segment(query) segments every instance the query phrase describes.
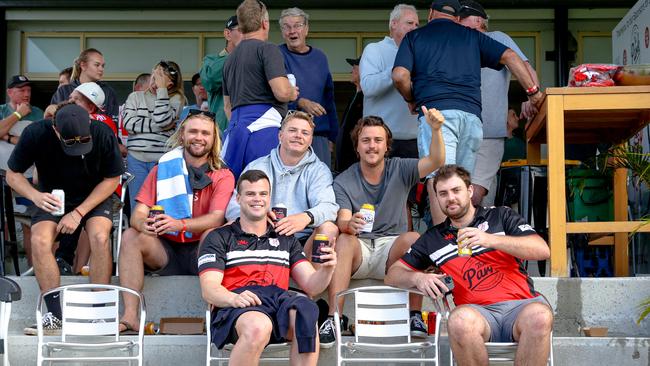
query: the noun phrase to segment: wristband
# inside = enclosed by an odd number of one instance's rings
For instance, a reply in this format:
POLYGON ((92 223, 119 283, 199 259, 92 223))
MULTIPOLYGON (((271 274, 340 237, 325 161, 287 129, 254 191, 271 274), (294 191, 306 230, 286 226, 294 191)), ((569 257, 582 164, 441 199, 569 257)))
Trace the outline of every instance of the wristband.
POLYGON ((21 120, 23 117, 19 112, 15 111, 12 113, 19 119, 17 120, 21 120))
POLYGON ((82 219, 85 216, 80 212, 81 211, 77 209, 79 208, 74 208, 74 210, 73 211, 77 213, 82 219))
POLYGON ((531 96, 536 94, 540 91, 539 86, 535 85, 531 87, 527 89, 526 88, 526 92, 527 96, 531 96))

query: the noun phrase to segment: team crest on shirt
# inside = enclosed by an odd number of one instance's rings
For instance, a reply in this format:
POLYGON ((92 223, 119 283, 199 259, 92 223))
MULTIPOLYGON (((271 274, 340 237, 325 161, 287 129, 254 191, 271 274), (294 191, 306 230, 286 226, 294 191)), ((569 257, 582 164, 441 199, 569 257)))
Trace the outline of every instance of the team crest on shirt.
POLYGON ((273 247, 278 247, 279 245, 280 244, 278 239, 276 238, 270 238, 269 240, 269 244, 273 247))
POLYGON ((487 232, 488 228, 489 230, 489 225, 487 221, 485 221, 478 225, 478 229, 484 232, 487 232))
POLYGON ((519 230, 523 232, 524 231, 534 231, 534 229, 528 224, 523 224, 525 225, 520 225, 518 226, 519 230))

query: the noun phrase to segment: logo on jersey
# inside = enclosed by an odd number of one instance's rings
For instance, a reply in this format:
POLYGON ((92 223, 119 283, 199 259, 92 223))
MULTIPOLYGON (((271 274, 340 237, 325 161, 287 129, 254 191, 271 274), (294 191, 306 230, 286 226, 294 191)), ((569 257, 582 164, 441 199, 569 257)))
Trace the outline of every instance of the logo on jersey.
POLYGON ((216 262, 216 254, 205 254, 201 256, 200 256, 198 260, 198 265, 199 267, 207 263, 211 263, 216 262))
POLYGON ((278 247, 279 245, 280 244, 278 239, 276 238, 270 238, 269 240, 269 244, 273 247, 278 247))
POLYGON ((487 232, 488 228, 489 230, 489 225, 487 221, 485 221, 478 225, 478 229, 484 232, 487 232))
POLYGON ((445 235, 444 238, 446 240, 453 240, 454 238, 454 234, 450 233, 449 233, 445 235))
POLYGON ((503 279, 504 274, 493 268, 492 266, 485 263, 475 257, 470 257, 466 262, 462 269, 463 274, 462 278, 467 282, 467 286, 470 291, 487 291, 491 290, 499 285, 503 279))
POLYGON ((534 231, 534 230, 529 224, 525 224, 523 225, 519 225, 518 227, 520 231, 534 231))
POLYGON ((237 239, 237 244, 242 245, 248 245, 248 241, 243 239, 239 239, 238 241, 237 239))

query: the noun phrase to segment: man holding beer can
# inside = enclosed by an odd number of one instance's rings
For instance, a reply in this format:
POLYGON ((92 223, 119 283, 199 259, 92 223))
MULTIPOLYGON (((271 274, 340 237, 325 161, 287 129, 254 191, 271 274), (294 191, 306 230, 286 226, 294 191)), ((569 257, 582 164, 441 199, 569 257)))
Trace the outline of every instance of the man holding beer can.
MULTIPOLYGON (((380 117, 368 116, 359 120, 352 133, 352 140, 360 161, 337 176, 333 184, 336 200, 340 207, 338 214, 337 223, 341 233, 337 241, 338 266, 329 288, 329 316, 319 329, 320 340, 323 347, 335 344, 334 320, 331 316, 335 309, 336 293, 347 289, 351 278, 358 279, 370 278, 383 280, 388 267, 404 253, 419 236, 417 232, 407 232, 406 209, 405 203, 410 189, 420 180, 443 164, 445 156, 444 146, 440 130, 444 120, 441 113, 436 110, 423 108, 423 112, 430 127, 434 131, 430 146, 431 154, 421 159, 407 158, 387 158, 392 143, 392 134, 389 128, 380 117)), ((420 313, 422 298, 412 296, 411 301, 411 336, 426 337, 426 329, 420 313)), ((339 309, 343 309, 343 302, 339 301, 339 309)))
MULTIPOLYGON (((103 123, 91 120, 87 111, 73 103, 67 102, 59 105, 53 119, 31 124, 24 131, 8 162, 7 182, 18 193, 34 202, 37 209, 32 218, 32 239, 33 267, 41 291, 47 291, 60 285, 59 269, 53 254, 53 247, 59 236, 72 234, 85 228, 89 236, 91 255, 90 281, 94 283, 107 284, 110 280, 112 265, 109 242, 112 225, 112 203, 110 196, 117 187, 124 169, 116 138, 110 128, 103 123), (38 172, 38 185, 35 189, 22 174, 34 164, 38 172)), ((46 332, 55 333, 60 330, 61 309, 57 293, 45 298, 48 310, 41 321, 46 332)), ((36 326, 24 329, 27 334, 36 334, 36 326)))
MULTIPOLYGON (((338 209, 332 186, 332 176, 328 167, 317 156, 311 146, 315 125, 311 116, 304 112, 298 111, 290 114, 283 120, 279 134, 280 145, 273 149, 269 155, 257 159, 249 164, 244 171, 257 169, 263 171, 269 178, 273 194, 271 206, 272 217, 275 222, 275 232, 281 235, 295 235, 305 248, 305 253, 312 253, 312 246, 315 236, 320 234, 326 236, 331 245, 338 235, 338 228, 334 223, 338 209)), ((235 193, 229 203, 226 217, 230 222, 240 215, 240 209, 235 193)))
MULTIPOLYGON (((234 178, 220 157, 220 146, 219 130, 212 113, 198 110, 190 110, 188 116, 180 125, 177 131, 170 139, 172 150, 161 157, 158 165, 151 170, 136 198, 137 203, 130 218, 131 227, 124 232, 119 255, 120 285, 142 292, 144 282, 144 271, 164 275, 198 275, 196 261, 199 242, 207 231, 225 224, 224 212, 233 190, 234 178), (186 205, 187 211, 183 212, 176 208, 186 205), (172 181, 186 184, 166 184, 172 181)), ((138 300, 134 296, 124 294, 124 313, 121 320, 121 330, 137 329, 138 322, 137 311, 138 300)))
POLYGON ((532 281, 524 269, 524 260, 543 260, 549 257, 550 251, 546 243, 524 219, 508 207, 492 207, 488 208, 473 206, 471 202, 473 188, 469 172, 458 165, 445 165, 437 171, 433 181, 437 201, 447 220, 428 231, 413 244, 408 252, 390 268, 385 280, 387 284, 404 288, 416 288, 434 298, 439 297, 451 290, 457 307, 451 312, 448 322, 449 339, 457 365, 487 365, 489 359, 483 342, 518 342, 516 364, 543 365, 548 360, 553 313, 545 299, 535 291, 532 281), (443 274, 423 272, 431 266, 437 267, 443 274), (471 255, 463 251, 471 247, 471 255), (447 275, 454 281, 445 282, 447 275))

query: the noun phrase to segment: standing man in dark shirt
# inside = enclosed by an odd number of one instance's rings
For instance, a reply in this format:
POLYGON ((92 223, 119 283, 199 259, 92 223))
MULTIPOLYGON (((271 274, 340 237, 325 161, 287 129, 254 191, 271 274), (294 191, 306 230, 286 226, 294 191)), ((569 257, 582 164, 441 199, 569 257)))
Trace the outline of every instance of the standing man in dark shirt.
POLYGON ((360 82, 360 75, 359 68, 360 58, 346 58, 346 61, 352 66, 350 82, 355 86, 356 90, 345 110, 337 138, 336 147, 336 161, 337 159, 336 170, 341 173, 354 163, 358 161, 350 134, 358 121, 363 115, 363 103, 364 97, 360 82))
POLYGON ((440 279, 446 275, 451 276, 455 285, 452 291, 457 307, 451 312, 448 322, 449 341, 458 365, 488 365, 488 357, 484 342, 519 342, 515 358, 515 365, 545 365, 548 358, 553 317, 552 311, 543 296, 536 292, 531 279, 524 269, 523 260, 544 260, 551 254, 548 245, 523 218, 508 207, 496 207, 486 208, 472 206, 471 199, 473 189, 469 172, 461 167, 454 165, 446 165, 439 169, 433 181, 436 194, 436 202, 448 218, 419 238, 402 258, 391 266, 385 279, 386 284, 407 288, 416 288, 434 298, 449 290, 440 279), (423 272, 431 266, 437 267, 443 274, 423 272), (459 255, 460 248, 471 249, 470 254, 459 255))
MULTIPOLYGON (((538 106, 543 100, 543 95, 531 77, 524 63, 514 51, 478 31, 457 24, 459 20, 457 14, 460 9, 459 0, 434 0, 429 13, 429 23, 425 26, 407 33, 400 45, 395 61, 392 75, 395 86, 413 109, 419 111, 420 106, 439 109, 447 120, 442 129, 446 150, 446 164, 459 164, 470 172, 474 170, 476 155, 482 140, 481 109, 481 67, 488 67, 497 70, 507 66, 527 92, 531 101, 538 106)), ((427 156, 431 132, 421 113, 419 119, 418 149, 420 157, 427 156)), ((444 216, 438 208, 432 186, 430 181, 427 185, 430 201, 433 223, 438 224, 444 220, 444 216)))
MULTIPOLYGON (((60 234, 72 234, 84 227, 89 234, 91 255, 90 282, 109 284, 112 267, 109 238, 112 225, 112 202, 109 197, 116 189, 124 169, 116 139, 110 128, 101 122, 91 120, 87 111, 75 104, 64 104, 56 111, 53 121, 47 120, 32 124, 25 129, 8 162, 7 181, 14 190, 33 201, 38 210, 32 217, 32 245, 34 270, 40 289, 44 292, 60 285, 59 271, 52 250, 54 243, 60 234), (34 164, 38 172, 38 188, 34 188, 21 173, 34 164), (64 203, 51 193, 55 189, 63 190, 65 194, 64 203), (63 215, 54 214, 63 204, 63 215)), ((42 319, 44 330, 55 331, 60 328, 61 310, 57 293, 45 298, 49 312, 42 319)), ((25 329, 29 333, 37 331, 35 327, 25 329)))
POLYGON ((281 122, 287 112, 287 103, 298 98, 298 89, 290 84, 285 68, 283 55, 277 45, 267 42, 269 31, 269 18, 266 6, 260 0, 244 0, 237 9, 239 28, 243 35, 242 41, 228 57, 224 65, 223 76, 224 109, 230 122, 224 135, 223 158, 237 179, 246 165, 257 158, 267 155, 278 145, 278 135, 281 122))

